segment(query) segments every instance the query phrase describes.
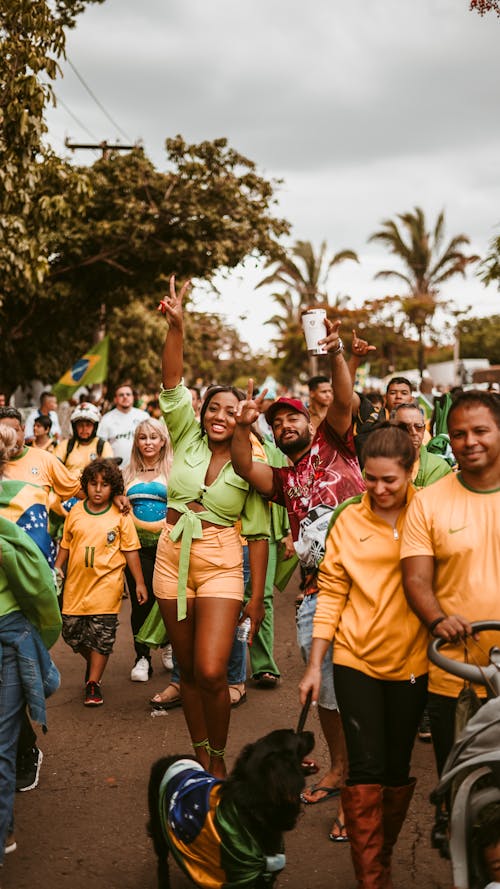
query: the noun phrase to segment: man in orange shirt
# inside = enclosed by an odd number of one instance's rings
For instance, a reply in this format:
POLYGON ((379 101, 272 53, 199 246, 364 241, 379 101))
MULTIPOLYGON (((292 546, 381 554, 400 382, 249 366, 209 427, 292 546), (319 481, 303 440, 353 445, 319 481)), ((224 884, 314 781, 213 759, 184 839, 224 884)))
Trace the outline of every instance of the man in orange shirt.
MULTIPOLYGON (((447 475, 414 497, 407 514, 401 551, 405 591, 411 607, 433 635, 449 642, 457 642, 472 634, 471 621, 500 619, 500 602, 498 594, 498 580, 500 576, 500 399, 495 394, 479 391, 470 391, 457 396, 447 417, 450 440, 460 471, 447 475)), ((454 739, 454 719, 457 697, 464 682, 430 664, 429 675, 429 715, 438 771, 441 772, 454 739)), ((480 654, 498 641, 485 634, 481 637, 481 650, 472 642, 475 660, 484 664, 487 657, 480 654)))

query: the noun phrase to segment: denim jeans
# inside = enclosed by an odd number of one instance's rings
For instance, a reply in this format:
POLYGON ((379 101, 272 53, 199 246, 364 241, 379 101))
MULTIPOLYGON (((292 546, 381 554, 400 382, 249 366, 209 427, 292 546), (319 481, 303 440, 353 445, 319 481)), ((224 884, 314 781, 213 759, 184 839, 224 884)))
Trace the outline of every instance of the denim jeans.
MULTIPOLYGON (((308 663, 313 637, 313 624, 317 601, 317 593, 305 595, 297 612, 296 621, 297 641, 304 663, 308 663)), ((325 709, 332 710, 338 709, 334 687, 333 652, 333 643, 330 643, 322 663, 321 672, 321 683, 318 704, 325 709)))
POLYGON ((16 776, 16 753, 20 729, 26 702, 22 688, 15 649, 7 645, 2 645, 2 665, 0 679, 0 864, 3 859, 5 842, 8 834, 13 829, 13 814, 16 776))

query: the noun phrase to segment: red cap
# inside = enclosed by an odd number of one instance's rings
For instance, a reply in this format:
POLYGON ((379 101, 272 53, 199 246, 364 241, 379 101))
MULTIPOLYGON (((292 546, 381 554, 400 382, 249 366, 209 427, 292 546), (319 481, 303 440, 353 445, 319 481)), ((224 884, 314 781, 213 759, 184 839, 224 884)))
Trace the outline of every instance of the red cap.
POLYGON ((288 408, 295 412, 300 413, 306 417, 309 422, 310 418, 310 415, 308 410, 304 404, 298 399, 284 397, 280 397, 268 408, 265 414, 265 418, 269 425, 271 425, 278 411, 284 408, 288 408))

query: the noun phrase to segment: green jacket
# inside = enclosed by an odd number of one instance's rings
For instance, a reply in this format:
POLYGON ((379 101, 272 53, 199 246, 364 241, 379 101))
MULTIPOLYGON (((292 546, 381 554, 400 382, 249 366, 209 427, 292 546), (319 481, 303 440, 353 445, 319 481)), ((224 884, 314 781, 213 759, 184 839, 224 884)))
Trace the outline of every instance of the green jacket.
POLYGON ((452 471, 446 460, 427 451, 426 447, 423 444, 420 449, 420 461, 418 471, 413 483, 416 488, 427 487, 452 471))

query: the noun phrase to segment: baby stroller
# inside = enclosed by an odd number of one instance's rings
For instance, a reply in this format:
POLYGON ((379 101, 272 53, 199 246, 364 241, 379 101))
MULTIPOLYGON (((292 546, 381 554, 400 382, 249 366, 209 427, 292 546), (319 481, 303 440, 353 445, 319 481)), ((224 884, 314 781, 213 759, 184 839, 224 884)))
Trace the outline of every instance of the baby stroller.
MULTIPOLYGON (((484 807, 491 803, 500 803, 500 647, 490 648, 488 666, 482 667, 456 661, 445 656, 440 650, 446 643, 441 639, 435 639, 429 646, 429 659, 443 669, 468 681, 485 685, 489 699, 467 723, 457 739, 446 761, 440 781, 431 796, 431 801, 438 805, 451 793, 452 798, 449 828, 449 851, 451 859, 455 889, 482 889, 489 881, 480 855, 473 842, 473 827, 484 807)), ((500 621, 482 621, 471 624, 475 633, 487 630, 500 630, 500 621)))

